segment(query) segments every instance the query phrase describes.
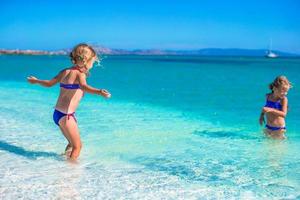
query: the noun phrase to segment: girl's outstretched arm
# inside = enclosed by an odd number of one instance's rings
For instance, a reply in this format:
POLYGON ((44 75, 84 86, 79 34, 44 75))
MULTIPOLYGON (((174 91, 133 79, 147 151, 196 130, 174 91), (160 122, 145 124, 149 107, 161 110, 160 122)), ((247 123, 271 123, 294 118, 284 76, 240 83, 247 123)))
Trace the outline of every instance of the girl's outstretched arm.
POLYGON ((62 70, 60 73, 50 80, 40 80, 33 76, 31 76, 27 77, 28 82, 30 82, 32 84, 39 84, 46 87, 50 87, 54 85, 59 82, 62 78, 65 72, 65 70, 62 70))
POLYGON ((284 117, 285 118, 287 114, 287 110, 288 100, 286 96, 282 101, 282 111, 278 110, 272 108, 264 107, 262 112, 265 113, 271 113, 281 117, 284 117))
MULTIPOLYGON (((265 124, 265 117, 264 106, 263 108, 259 118, 259 123, 262 127, 263 124, 265 124)), ((267 97, 271 94, 266 94, 266 100, 269 98, 267 97)))
POLYGON ((259 124, 262 126, 265 122, 264 114, 263 111, 260 115, 259 120, 259 124))
POLYGON ((86 81, 86 75, 84 73, 80 73, 79 76, 79 80, 80 88, 84 91, 89 93, 94 94, 102 95, 103 97, 110 98, 111 96, 111 95, 107 90, 103 89, 99 89, 89 86, 86 81))

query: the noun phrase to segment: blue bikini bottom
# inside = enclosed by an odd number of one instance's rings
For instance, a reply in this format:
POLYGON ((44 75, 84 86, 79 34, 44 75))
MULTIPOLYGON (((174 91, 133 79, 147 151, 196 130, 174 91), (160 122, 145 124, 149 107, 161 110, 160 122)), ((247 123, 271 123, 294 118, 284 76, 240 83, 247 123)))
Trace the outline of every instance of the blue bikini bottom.
POLYGON ((282 129, 286 129, 286 127, 275 127, 267 125, 266 124, 266 128, 273 131, 281 130, 282 129))
POLYGON ((77 121, 74 114, 75 114, 75 112, 67 114, 59 111, 55 109, 54 113, 53 114, 53 119, 56 125, 57 124, 59 127, 59 122, 62 117, 67 116, 68 121, 71 115, 72 118, 73 117, 76 122, 77 122, 77 121))

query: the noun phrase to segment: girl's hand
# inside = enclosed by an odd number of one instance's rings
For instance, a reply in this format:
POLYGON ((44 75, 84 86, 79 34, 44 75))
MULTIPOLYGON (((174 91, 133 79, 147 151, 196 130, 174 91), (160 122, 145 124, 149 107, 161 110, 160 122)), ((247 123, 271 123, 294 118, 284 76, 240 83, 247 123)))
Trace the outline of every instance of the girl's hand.
POLYGON ((106 98, 110 98, 111 96, 111 95, 107 90, 103 89, 101 89, 100 92, 101 95, 106 98))
POLYGON ((262 127, 263 124, 265 124, 265 120, 263 114, 259 119, 259 123, 262 127))
POLYGON ((38 79, 37 78, 33 76, 29 76, 28 78, 27 76, 27 81, 31 83, 32 84, 38 83, 37 82, 38 79))
POLYGON ((272 108, 267 107, 263 107, 262 111, 263 113, 267 113, 272 111, 272 108))

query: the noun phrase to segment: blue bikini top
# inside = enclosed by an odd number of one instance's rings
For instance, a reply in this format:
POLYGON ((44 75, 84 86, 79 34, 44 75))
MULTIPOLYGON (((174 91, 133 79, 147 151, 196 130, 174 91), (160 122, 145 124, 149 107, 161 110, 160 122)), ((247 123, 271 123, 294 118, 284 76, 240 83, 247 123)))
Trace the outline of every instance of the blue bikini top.
POLYGON ((78 84, 68 84, 60 83, 60 87, 67 89, 80 89, 80 85, 78 84))
POLYGON ((276 101, 276 102, 268 100, 269 95, 268 94, 266 103, 265 107, 273 108, 278 110, 282 110, 281 100, 276 101))

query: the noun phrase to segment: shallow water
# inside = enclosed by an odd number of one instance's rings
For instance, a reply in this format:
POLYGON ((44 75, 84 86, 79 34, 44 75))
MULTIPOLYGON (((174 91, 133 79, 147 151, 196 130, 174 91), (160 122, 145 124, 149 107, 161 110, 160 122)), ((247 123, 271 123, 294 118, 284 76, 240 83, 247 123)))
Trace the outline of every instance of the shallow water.
POLYGON ((300 59, 283 59, 270 60, 262 58, 189 57, 171 56, 111 56, 103 58, 102 67, 94 67, 87 82, 94 86, 108 89, 112 94, 112 99, 106 100, 97 96, 85 95, 76 113, 83 143, 83 148, 78 164, 69 163, 62 155, 66 141, 52 120, 52 114, 59 88, 45 88, 25 83, 25 77, 31 74, 43 79, 54 76, 59 70, 70 65, 68 58, 63 56, 1 56, 0 57, 0 128, 0 199, 7 199, 163 199, 300 199, 300 158, 299 154, 300 136, 299 120, 300 108, 298 103, 300 99, 299 86, 300 59), (279 74, 284 74, 295 84, 289 95, 289 111, 287 121, 287 140, 279 141, 266 138, 258 124, 258 117, 268 91, 267 85, 279 74))

